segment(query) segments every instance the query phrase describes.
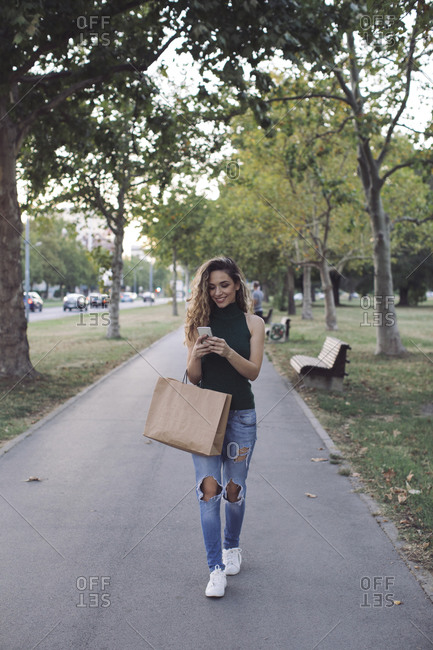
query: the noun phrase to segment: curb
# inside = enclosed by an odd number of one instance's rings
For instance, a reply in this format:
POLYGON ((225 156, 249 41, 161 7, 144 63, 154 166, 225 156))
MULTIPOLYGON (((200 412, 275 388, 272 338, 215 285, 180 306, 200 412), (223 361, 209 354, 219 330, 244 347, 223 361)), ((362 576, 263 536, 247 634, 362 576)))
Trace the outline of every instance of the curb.
MULTIPOLYGON (((349 476, 349 479, 352 486, 352 492, 356 493, 366 505, 371 514, 376 520, 378 524, 391 542, 400 557, 404 562, 424 592, 428 599, 433 603, 433 577, 431 573, 421 568, 414 568, 420 565, 408 559, 404 551, 404 543, 399 537, 399 532, 394 523, 388 520, 381 515, 381 507, 371 496, 366 493, 366 487, 357 477, 349 476)), ((317 434, 331 453, 342 456, 340 451, 323 427, 299 394, 289 381, 283 375, 282 377, 288 388, 292 388, 296 401, 313 427, 317 434)))
POLYGON ((173 330, 162 337, 117 366, 101 377, 92 384, 84 388, 78 393, 47 414, 28 429, 11 440, 7 442, 0 447, 0 458, 27 437, 32 435, 48 422, 54 418, 82 397, 108 379, 115 373, 119 371, 149 350, 161 342, 167 337, 177 330, 173 330))

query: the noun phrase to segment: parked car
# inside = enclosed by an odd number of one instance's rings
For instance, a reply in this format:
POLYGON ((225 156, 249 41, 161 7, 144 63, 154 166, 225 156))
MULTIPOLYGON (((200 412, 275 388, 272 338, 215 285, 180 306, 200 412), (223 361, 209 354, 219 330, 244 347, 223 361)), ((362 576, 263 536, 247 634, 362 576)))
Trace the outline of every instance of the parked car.
POLYGON ((149 302, 154 303, 155 301, 155 297, 153 293, 151 292, 144 292, 142 295, 143 301, 145 302, 149 302))
POLYGON ((30 311, 42 311, 43 305, 43 300, 37 292, 31 291, 28 294, 24 292, 24 305, 28 304, 30 311))
POLYGON ((90 308, 95 307, 100 307, 102 304, 102 298, 101 294, 97 293, 92 293, 88 295, 89 303, 90 308))
POLYGON ((63 304, 63 310, 65 311, 67 310, 72 311, 72 309, 79 309, 80 311, 87 310, 88 306, 88 299, 83 294, 73 293, 69 293, 64 297, 63 304))
POLYGON ((101 294, 101 305, 103 308, 107 308, 109 304, 110 300, 110 296, 107 294, 101 294))
POLYGON ((120 301, 123 302, 132 302, 137 298, 137 294, 132 292, 122 292, 120 295, 120 301))

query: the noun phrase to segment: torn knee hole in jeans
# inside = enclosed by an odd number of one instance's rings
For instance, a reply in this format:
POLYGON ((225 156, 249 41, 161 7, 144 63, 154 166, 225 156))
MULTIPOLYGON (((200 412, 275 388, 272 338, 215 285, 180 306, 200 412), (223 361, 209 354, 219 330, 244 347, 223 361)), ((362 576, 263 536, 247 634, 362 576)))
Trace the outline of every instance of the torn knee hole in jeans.
POLYGON ((246 461, 248 455, 249 449, 250 448, 244 447, 240 449, 239 448, 237 457, 233 459, 235 463, 236 462, 241 462, 246 461))
POLYGON ((225 488, 224 494, 224 498, 231 503, 235 503, 239 505, 243 502, 244 498, 243 494, 244 490, 242 486, 238 484, 234 483, 233 479, 230 479, 225 488))
POLYGON ((215 478, 211 475, 205 477, 198 483, 197 488, 199 496, 199 499, 206 502, 212 499, 220 497, 222 492, 222 487, 215 478), (207 485, 204 485, 206 481, 207 485))

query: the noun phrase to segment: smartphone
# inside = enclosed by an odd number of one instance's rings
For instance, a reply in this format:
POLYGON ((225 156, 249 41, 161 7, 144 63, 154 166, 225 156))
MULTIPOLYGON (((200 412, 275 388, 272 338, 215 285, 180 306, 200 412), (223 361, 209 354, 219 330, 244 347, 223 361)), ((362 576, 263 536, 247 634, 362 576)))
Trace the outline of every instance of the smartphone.
POLYGON ((213 336, 212 332, 210 327, 199 327, 197 328, 198 330, 199 336, 203 336, 206 335, 210 337, 213 336))

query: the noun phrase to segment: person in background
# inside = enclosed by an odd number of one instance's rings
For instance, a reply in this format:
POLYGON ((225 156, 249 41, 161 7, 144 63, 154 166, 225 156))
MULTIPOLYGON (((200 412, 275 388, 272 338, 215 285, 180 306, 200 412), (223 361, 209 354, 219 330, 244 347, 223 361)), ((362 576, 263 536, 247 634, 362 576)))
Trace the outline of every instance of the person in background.
POLYGON ((253 297, 254 309, 254 313, 263 319, 262 301, 263 303, 264 295, 262 291, 261 291, 259 282, 255 281, 253 284, 253 297))
POLYGON ((246 482, 249 466, 256 439, 256 419, 255 404, 250 382, 256 379, 259 374, 263 358, 265 329, 263 320, 251 312, 251 298, 243 275, 236 263, 230 258, 220 257, 205 262, 198 270, 195 276, 189 301, 185 325, 186 342, 188 349, 187 374, 191 382, 204 388, 231 394, 232 398, 227 426, 221 455, 208 457, 192 454, 196 477, 196 490, 200 508, 201 523, 210 576, 204 595, 210 597, 223 597, 227 584, 227 575, 239 574, 242 558, 239 543, 245 510, 246 482), (220 505, 222 497, 225 501, 225 527, 223 544, 221 537, 220 505), (198 336, 198 326, 210 326, 213 336, 198 336))

